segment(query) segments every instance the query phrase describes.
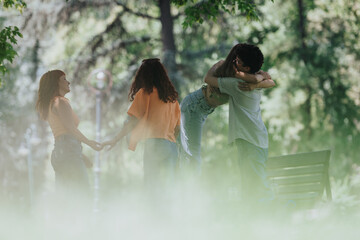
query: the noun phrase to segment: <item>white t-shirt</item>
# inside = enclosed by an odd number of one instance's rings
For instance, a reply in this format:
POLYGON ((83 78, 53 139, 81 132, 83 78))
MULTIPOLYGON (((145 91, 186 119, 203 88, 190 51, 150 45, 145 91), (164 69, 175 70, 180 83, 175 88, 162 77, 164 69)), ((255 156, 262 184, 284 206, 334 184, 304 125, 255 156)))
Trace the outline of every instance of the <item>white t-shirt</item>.
POLYGON ((218 78, 219 89, 221 93, 225 93, 229 95, 229 133, 228 140, 230 144, 239 138, 243 139, 261 148, 268 148, 268 132, 262 120, 261 115, 260 103, 262 91, 261 89, 256 89, 252 91, 241 91, 238 87, 238 83, 243 81, 236 78, 218 78))

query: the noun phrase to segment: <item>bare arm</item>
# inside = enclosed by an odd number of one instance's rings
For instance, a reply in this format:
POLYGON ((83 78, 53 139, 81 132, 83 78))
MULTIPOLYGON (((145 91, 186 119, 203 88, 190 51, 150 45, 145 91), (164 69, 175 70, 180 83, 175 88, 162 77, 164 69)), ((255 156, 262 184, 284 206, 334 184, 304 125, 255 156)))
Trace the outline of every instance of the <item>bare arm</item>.
MULTIPOLYGON (((252 83, 258 83, 264 80, 265 79, 265 75, 260 72, 255 74, 246 73, 241 71, 238 71, 234 65, 235 77, 244 80, 245 82, 252 83)), ((205 77, 204 80, 208 85, 215 87, 219 87, 218 84, 218 77, 216 77, 214 76, 215 70, 225 61, 221 60, 215 64, 210 68, 205 77)))
POLYGON ((130 133, 138 123, 139 120, 135 117, 131 116, 129 116, 127 120, 125 122, 121 130, 120 131, 112 140, 108 141, 107 141, 102 144, 103 146, 110 145, 110 148, 107 150, 109 150, 115 146, 119 140, 123 139, 122 138, 130 133))
POLYGON ((270 78, 268 79, 266 79, 258 83, 253 83, 255 84, 249 83, 239 82, 238 86, 240 90, 245 91, 251 91, 257 88, 271 88, 275 86, 276 85, 274 81, 270 78))
POLYGON ((252 83, 258 83, 264 80, 265 79, 264 75, 259 72, 255 74, 246 73, 241 71, 238 71, 234 65, 235 75, 235 77, 244 80, 245 82, 252 83))
POLYGON ((69 133, 75 137, 77 139, 82 142, 86 144, 95 150, 98 151, 102 149, 101 144, 100 144, 95 141, 90 140, 82 134, 80 130, 78 129, 73 120, 73 115, 72 117, 73 112, 71 107, 69 103, 64 100, 60 98, 58 98, 54 103, 53 109, 58 115, 62 123, 69 133))
POLYGON ((225 61, 221 60, 215 64, 210 68, 205 76, 204 80, 205 82, 206 83, 211 86, 219 88, 218 87, 218 77, 213 76, 217 67, 221 65, 221 64, 225 61))

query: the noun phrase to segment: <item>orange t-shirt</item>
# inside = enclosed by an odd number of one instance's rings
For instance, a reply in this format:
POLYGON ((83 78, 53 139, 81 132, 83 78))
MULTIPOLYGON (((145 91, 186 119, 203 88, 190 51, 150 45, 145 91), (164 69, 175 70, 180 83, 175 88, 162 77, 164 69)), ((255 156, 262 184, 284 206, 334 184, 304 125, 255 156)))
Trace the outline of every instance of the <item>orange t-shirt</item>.
MULTIPOLYGON (((49 110, 49 114, 47 119, 49 123, 50 127, 55 138, 62 135, 67 134, 68 134, 68 131, 63 124, 59 116, 52 111, 53 102, 57 99, 55 98, 61 98, 57 100, 64 101, 71 107, 68 99, 64 97, 56 96, 58 97, 53 98, 50 105, 49 110)), ((72 109, 72 121, 74 121, 74 123, 77 127, 79 124, 79 119, 78 117, 72 109)))
POLYGON ((148 94, 144 89, 140 89, 136 94, 134 98, 133 102, 129 109, 127 113, 131 116, 136 117, 139 121, 138 123, 132 131, 129 144, 129 149, 134 151, 138 142, 143 139, 154 138, 160 138, 168 140, 172 142, 176 142, 175 135, 175 127, 180 125, 180 107, 178 102, 176 101, 173 103, 169 102, 165 103, 159 98, 157 89, 154 87, 152 93, 148 94))

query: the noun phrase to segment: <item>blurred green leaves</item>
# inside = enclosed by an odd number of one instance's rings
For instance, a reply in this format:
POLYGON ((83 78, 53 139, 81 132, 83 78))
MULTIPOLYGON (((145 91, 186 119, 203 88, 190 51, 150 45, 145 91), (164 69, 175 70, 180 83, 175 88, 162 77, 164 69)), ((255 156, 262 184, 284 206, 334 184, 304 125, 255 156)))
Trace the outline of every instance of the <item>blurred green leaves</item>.
POLYGON ((184 28, 190 27, 195 23, 203 23, 204 21, 209 19, 215 22, 217 18, 221 13, 222 11, 227 13, 234 14, 239 11, 245 15, 248 20, 259 20, 255 4, 250 0, 211 0, 207 1, 183 0, 171 0, 174 4, 180 7, 185 5, 185 14, 186 16, 184 22, 182 23, 184 28))
MULTIPOLYGON (((17 43, 16 37, 22 37, 22 35, 19 31, 18 27, 14 27, 10 26, 11 27, 6 27, 0 31, 0 50, 1 48, 0 55, 0 71, 3 75, 7 72, 7 68, 4 64, 5 60, 7 60, 12 63, 12 62, 14 58, 17 54, 18 53, 14 50, 13 45, 16 45, 17 43)), ((0 88, 1 86, 2 80, 0 76, 0 88)))
MULTIPOLYGON (((5 62, 7 59, 11 64, 13 60, 17 53, 14 49, 13 46, 17 44, 16 36, 17 37, 22 37, 22 34, 20 32, 18 27, 14 26, 8 26, 1 30, 0 35, 0 71, 3 76, 7 71, 7 67, 6 69, 5 62)), ((20 0, 1 0, 2 6, 6 9, 13 8, 17 9, 21 14, 23 10, 25 7, 26 9, 26 4, 24 1, 20 0)), ((0 75, 0 89, 2 85, 2 78, 0 75)))
MULTIPOLYGON (((264 91, 262 106, 262 116, 269 132, 270 147, 269 152, 270 156, 332 148, 331 174, 336 180, 348 175, 359 175, 351 170, 352 165, 359 165, 358 150, 360 146, 360 87, 359 83, 360 55, 360 5, 347 1, 322 1, 304 0, 303 31, 299 28, 300 18, 297 0, 259 1, 220 1, 172 0, 176 49, 177 67, 187 89, 184 94, 198 89, 203 83, 203 76, 214 62, 226 56, 234 43, 245 42, 258 45, 265 55, 264 70, 270 72, 278 87, 264 91), (247 21, 247 19, 261 19, 261 21, 247 21)), ((80 1, 70 1, 64 7, 61 24, 47 26, 55 33, 56 41, 51 41, 42 35, 32 35, 34 22, 21 32, 30 40, 38 36, 40 43, 40 72, 54 66, 63 68, 69 73, 81 73, 83 77, 73 78, 74 97, 82 109, 89 132, 93 127, 93 101, 89 101, 83 80, 94 67, 108 68, 114 76, 113 92, 104 101, 104 128, 110 135, 117 126, 121 126, 127 106, 127 92, 129 84, 141 58, 161 55, 160 25, 157 18, 145 18, 143 12, 157 17, 158 11, 155 1, 141 0, 122 0, 121 3, 128 4, 129 11, 120 6, 103 5, 92 7, 80 1), (87 56, 91 61, 88 67, 79 68, 87 56), (133 44, 119 44, 143 38, 147 41, 137 41, 133 44), (118 48, 108 51, 117 44, 118 48)), ((35 91, 37 82, 29 79, 27 69, 37 66, 33 59, 34 45, 18 44, 21 49, 21 59, 7 69, 13 81, 0 91, 2 105, 0 111, 5 126, 21 137, 20 124, 12 124, 16 119, 28 126, 30 119, 25 117, 34 109, 31 104, 33 97, 24 98, 35 91)), ((208 178, 215 176, 214 181, 227 174, 225 181, 236 182, 228 171, 233 170, 233 148, 227 146, 228 106, 223 106, 210 115, 205 124, 202 138, 204 169, 211 173, 208 178)), ((122 155, 126 146, 104 157, 121 171, 130 172, 127 166, 121 165, 126 159, 133 160, 131 155, 122 155)), ((20 36, 17 28, 3 29, 7 43, 14 47, 15 42, 20 36)), ((37 27, 46 22, 36 11, 33 15, 37 27)), ((9 47, 9 59, 1 52, 2 60, 11 62, 16 53, 9 47)), ((17 143, 14 136, 11 148, 16 153, 17 143)), ((1 131, 4 141, 8 139, 9 132, 1 131)), ((35 0, 34 8, 45 3, 41 0, 35 0)), ((51 10, 48 19, 55 18, 51 10)), ((32 11, 30 4, 25 14, 32 11)), ((86 3, 100 3, 97 1, 86 1, 86 3)), ((55 9, 59 6, 48 5, 55 9)), ((356 195, 360 196, 358 188, 356 195)))
POLYGON ((26 4, 23 0, 1 0, 1 2, 4 8, 8 9, 9 8, 14 8, 21 12, 22 14, 23 9, 26 8, 27 5, 26 4))

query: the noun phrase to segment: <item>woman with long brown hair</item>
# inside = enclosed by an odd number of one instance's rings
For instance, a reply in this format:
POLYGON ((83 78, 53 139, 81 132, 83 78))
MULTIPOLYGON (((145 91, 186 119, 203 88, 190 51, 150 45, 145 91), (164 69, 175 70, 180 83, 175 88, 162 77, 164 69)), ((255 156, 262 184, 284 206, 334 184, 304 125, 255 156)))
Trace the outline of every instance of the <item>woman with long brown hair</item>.
POLYGON ((60 70, 53 70, 47 72, 41 77, 39 87, 36 108, 41 118, 49 123, 55 139, 54 149, 51 156, 51 163, 55 171, 56 187, 65 190, 74 189, 74 187, 82 188, 87 191, 89 190, 88 178, 85 166, 83 160, 81 143, 85 143, 96 151, 102 150, 102 145, 89 139, 82 134, 78 128, 79 123, 79 119, 73 110, 68 99, 64 97, 70 90, 70 82, 67 80, 64 72, 60 70))
POLYGON ((176 143, 176 137, 179 133, 180 119, 180 108, 177 100, 178 95, 165 70, 159 59, 144 59, 136 74, 129 93, 129 98, 132 103, 128 111, 128 120, 122 129, 113 140, 104 142, 103 146, 108 145, 112 148, 118 141, 131 132, 129 144, 129 149, 134 151, 138 142, 144 139, 144 176, 145 184, 153 189, 159 187, 168 182, 169 178, 173 178, 178 154, 176 143))

